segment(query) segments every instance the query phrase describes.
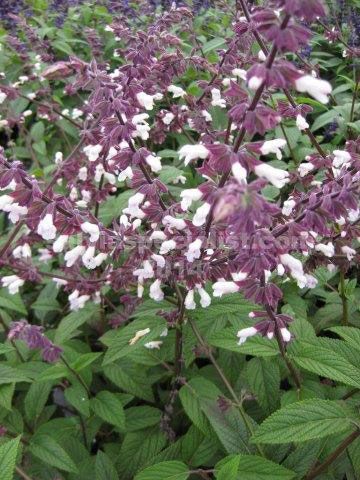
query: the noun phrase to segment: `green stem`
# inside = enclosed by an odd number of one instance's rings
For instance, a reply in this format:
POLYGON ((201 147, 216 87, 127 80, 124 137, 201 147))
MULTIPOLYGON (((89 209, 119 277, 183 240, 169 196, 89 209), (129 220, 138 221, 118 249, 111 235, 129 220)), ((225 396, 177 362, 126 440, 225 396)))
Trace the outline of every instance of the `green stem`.
POLYGON ((341 270, 340 275, 340 295, 342 303, 342 325, 344 326, 348 326, 349 320, 348 306, 348 302, 345 291, 345 276, 343 272, 341 270))

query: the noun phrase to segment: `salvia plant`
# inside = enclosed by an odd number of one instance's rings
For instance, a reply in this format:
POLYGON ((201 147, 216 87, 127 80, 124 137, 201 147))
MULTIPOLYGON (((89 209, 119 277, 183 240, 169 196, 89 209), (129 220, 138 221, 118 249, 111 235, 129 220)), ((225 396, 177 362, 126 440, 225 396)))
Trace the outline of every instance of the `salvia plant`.
POLYGON ((360 291, 357 287, 360 233, 360 158, 358 2, 324 4, 319 0, 274 0, 262 3, 239 0, 212 2, 29 2, 30 16, 10 2, 1 36, 0 81, 0 207, 1 213, 0 276, 0 476, 1 480, 160 480, 213 479, 221 480, 360 479, 360 291))

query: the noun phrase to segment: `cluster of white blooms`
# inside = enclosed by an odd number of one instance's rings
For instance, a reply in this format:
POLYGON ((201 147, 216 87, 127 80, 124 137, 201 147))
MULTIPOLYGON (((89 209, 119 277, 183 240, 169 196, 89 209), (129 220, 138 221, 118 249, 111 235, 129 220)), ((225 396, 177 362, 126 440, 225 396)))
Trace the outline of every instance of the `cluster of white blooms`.
POLYGON ((145 110, 149 110, 147 111, 153 110, 154 106, 154 101, 163 99, 163 95, 160 93, 158 93, 154 95, 150 95, 144 92, 139 92, 136 96, 137 100, 141 106, 145 108, 145 110))
POLYGON ((89 237, 90 242, 96 242, 99 240, 100 236, 100 231, 98 225, 89 222, 85 222, 81 224, 81 230, 85 233, 90 235, 90 239, 89 237))
POLYGON ((307 288, 313 288, 317 285, 317 280, 312 276, 304 273, 303 268, 302 262, 298 259, 289 254, 280 254, 280 260, 281 264, 278 267, 278 273, 281 274, 283 273, 283 266, 287 267, 290 271, 290 275, 296 280, 299 288, 309 287, 307 288))
POLYGON ((212 98, 211 105, 213 106, 217 106, 221 108, 226 108, 226 100, 221 97, 221 93, 219 89, 215 88, 214 87, 211 91, 212 98))
POLYGON ((128 201, 128 207, 124 209, 123 208, 123 213, 130 215, 132 217, 142 219, 145 217, 145 213, 140 209, 139 205, 144 201, 145 195, 140 192, 137 192, 137 193, 130 197, 128 201))
POLYGON ((151 128, 147 121, 146 121, 149 117, 150 116, 146 113, 143 113, 135 115, 132 119, 132 123, 135 127, 135 131, 132 132, 132 137, 135 138, 139 137, 140 138, 145 141, 149 139, 149 133, 151 128))
POLYGON ((20 245, 15 248, 12 253, 12 254, 14 257, 15 258, 30 258, 32 255, 31 249, 28 243, 24 243, 23 245, 20 245))
POLYGON ((199 292, 198 293, 200 297, 200 305, 204 308, 208 307, 211 303, 211 297, 201 285, 195 285, 195 288, 189 290, 185 298, 184 304, 186 309, 190 310, 194 310, 196 308, 195 297, 195 292, 199 292))
POLYGON ((85 154, 90 162, 94 162, 98 159, 103 147, 99 144, 95 145, 87 145, 83 150, 85 154))
POLYGON ((306 92, 320 102, 324 104, 328 103, 329 99, 329 95, 331 94, 332 88, 330 83, 324 80, 316 78, 311 75, 305 75, 298 78, 295 82, 295 88, 300 92, 306 92))
POLYGON ((194 144, 196 145, 185 145, 181 147, 178 153, 179 155, 179 159, 182 160, 184 159, 184 165, 186 166, 192 161, 196 159, 205 159, 209 156, 209 152, 204 145, 198 144, 194 144))
POLYGON ((17 223, 20 219, 20 217, 27 214, 28 210, 27 206, 20 206, 18 202, 14 202, 13 197, 5 194, 0 197, 0 210, 1 210, 9 214, 9 218, 12 223, 17 223))
POLYGON ((284 148, 286 145, 286 140, 284 139, 272 139, 274 140, 265 141, 261 147, 260 150, 263 155, 269 155, 267 154, 272 153, 276 154, 277 159, 281 160, 282 159, 282 155, 281 148, 284 148))
POLYGON ((257 176, 265 179, 269 181, 273 185, 278 188, 282 188, 286 184, 289 182, 289 174, 287 171, 273 167, 268 164, 262 163, 255 166, 254 171, 257 176))
POLYGON ((85 306, 86 302, 90 299, 90 295, 80 295, 79 291, 76 289, 75 291, 70 294, 68 298, 70 305, 70 310, 73 311, 77 311, 85 306))
POLYGON ((19 288, 24 285, 25 282, 21 278, 16 275, 8 275, 10 276, 6 276, 2 277, 1 282, 2 286, 8 288, 10 294, 15 294, 19 292, 19 288))
POLYGON ((57 231, 55 226, 53 222, 53 215, 49 213, 48 213, 41 219, 37 227, 37 233, 45 240, 52 240, 56 238, 56 233, 57 231))
POLYGON ((167 89, 168 92, 173 94, 173 98, 182 98, 186 95, 186 91, 184 90, 180 87, 174 85, 170 85, 167 89))

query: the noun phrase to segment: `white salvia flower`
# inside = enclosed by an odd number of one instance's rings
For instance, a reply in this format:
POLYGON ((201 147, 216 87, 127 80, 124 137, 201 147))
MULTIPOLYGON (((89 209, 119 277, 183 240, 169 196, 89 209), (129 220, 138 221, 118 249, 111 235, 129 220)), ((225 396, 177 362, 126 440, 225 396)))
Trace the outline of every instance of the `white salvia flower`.
POLYGON ((176 249, 176 243, 175 241, 171 239, 172 240, 166 240, 163 242, 162 243, 160 247, 159 253, 162 255, 166 254, 175 249, 176 249))
POLYGON ((156 254, 152 254, 151 257, 155 262, 159 268, 164 268, 166 263, 166 262, 165 258, 161 255, 156 254))
POLYGON ((301 131, 306 129, 309 128, 309 125, 306 120, 302 115, 298 114, 296 118, 296 124, 297 128, 301 131))
POLYGON ((7 94, 4 94, 6 93, 0 91, 0 104, 2 104, 5 100, 7 98, 7 94))
POLYGON ((80 180, 85 181, 86 181, 87 177, 87 167, 81 167, 79 170, 78 177, 80 180))
POLYGON ((301 164, 300 164, 298 168, 298 171, 300 175, 300 177, 304 177, 311 171, 316 167, 311 163, 309 162, 305 162, 301 164))
POLYGON ((157 230, 156 230, 152 232, 150 236, 150 240, 162 240, 160 241, 166 240, 167 236, 166 235, 163 231, 157 230))
POLYGON ((128 218, 127 215, 124 214, 120 216, 120 221, 119 219, 120 225, 122 225, 127 228, 128 227, 132 224, 130 223, 128 218))
POLYGON ((99 157, 100 153, 102 150, 102 145, 98 144, 96 145, 89 145, 85 147, 84 148, 83 150, 89 161, 92 162, 96 161, 99 157))
POLYGON ((165 329, 161 332, 160 337, 167 337, 168 333, 168 329, 166 326, 165 329))
POLYGON ((191 205, 193 201, 197 201, 201 199, 202 195, 202 193, 199 189, 195 188, 194 189, 190 189, 184 190, 180 193, 181 201, 181 207, 183 211, 186 211, 191 205))
POLYGON ((318 281, 314 276, 307 274, 305 274, 306 280, 306 286, 311 289, 316 287, 318 283, 318 281))
POLYGON ((147 110, 152 110, 154 106, 154 100, 160 100, 164 97, 163 96, 162 94, 158 93, 154 95, 149 95, 144 92, 141 92, 136 95, 137 101, 138 99, 139 104, 147 110))
POLYGON ((145 328, 147 329, 140 330, 136 332, 134 337, 129 340, 129 345, 133 345, 137 343, 140 339, 149 333, 150 333, 150 328, 145 328))
POLYGON ((82 257, 82 261, 85 267, 89 269, 95 269, 97 265, 96 264, 94 254, 95 256, 95 247, 93 246, 89 246, 91 247, 88 247, 82 257))
POLYGON ((128 201, 128 207, 124 209, 123 208, 123 212, 131 216, 132 217, 139 218, 141 219, 145 217, 145 213, 139 208, 139 206, 143 201, 145 197, 145 195, 140 192, 137 192, 137 193, 130 197, 128 201))
POLYGON ((149 114, 145 113, 140 113, 142 114, 137 114, 133 116, 132 121, 133 125, 139 125, 137 124, 147 123, 146 120, 149 119, 149 114))
POLYGON ((19 76, 19 79, 18 77, 19 82, 23 84, 24 83, 28 81, 29 79, 29 77, 24 75, 23 76, 19 76))
POLYGON ((60 288, 60 286, 64 286, 68 284, 68 282, 66 280, 58 278, 52 278, 53 282, 55 283, 57 288, 60 288))
POLYGON ((73 266, 78 259, 79 257, 83 255, 86 249, 84 246, 79 245, 70 250, 64 255, 64 259, 66 263, 66 266, 69 267, 73 266))
POLYGON ((226 108, 226 103, 225 99, 221 98, 221 93, 219 89, 215 88, 214 87, 211 91, 212 98, 211 105, 214 106, 218 106, 221 108, 226 108))
POLYGON ((134 230, 140 227, 142 222, 141 219, 135 219, 132 223, 132 229, 134 230))
POLYGON ((186 256, 188 262, 190 263, 194 261, 195 259, 199 259, 201 255, 201 250, 202 240, 198 238, 189 244, 187 252, 185 254, 185 258, 186 256))
POLYGON ((53 256, 50 250, 46 248, 39 248, 38 251, 39 255, 40 253, 39 260, 41 262, 46 262, 52 259, 53 257, 53 256))
POLYGON ((162 290, 161 289, 161 281, 160 279, 156 279, 151 285, 150 288, 149 297, 155 301, 162 301, 164 298, 164 294, 162 290))
POLYGON ((20 258, 30 258, 32 254, 31 253, 31 249, 28 243, 25 243, 25 244, 17 246, 13 251, 12 254, 14 257, 15 258, 19 259, 20 258))
POLYGON ((118 152, 116 148, 112 146, 113 147, 110 147, 108 154, 106 158, 107 161, 111 160, 112 158, 116 156, 118 152))
POLYGON ((5 194, 5 195, 0 196, 0 210, 5 210, 5 208, 9 206, 14 202, 14 198, 10 196, 5 194))
POLYGON ((113 28, 109 25, 106 25, 104 29, 104 31, 109 32, 114 32, 113 28))
POLYGON ((59 151, 55 153, 55 164, 59 165, 63 160, 63 153, 60 151, 59 151))
POLYGON ((2 210, 8 213, 9 213, 9 217, 10 221, 14 224, 18 222, 21 216, 27 214, 28 210, 29 209, 25 206, 20 206, 17 202, 6 205, 2 210))
POLYGON ((7 287, 10 294, 13 295, 19 292, 19 288, 24 285, 25 282, 21 278, 16 275, 9 275, 11 276, 6 276, 2 277, 1 282, 3 287, 7 287))
POLYGON ((237 181, 241 184, 246 184, 247 182, 247 170, 238 162, 236 162, 232 164, 232 172, 237 181))
POLYGON ((130 166, 129 166, 121 172, 120 173, 118 177, 118 181, 123 182, 121 181, 125 181, 128 177, 130 180, 132 179, 134 175, 132 170, 130 166))
POLYGON ((248 83, 248 87, 253 90, 257 90, 262 84, 263 83, 263 79, 260 77, 256 76, 253 76, 249 79, 248 83))
POLYGON ((173 94, 173 98, 182 98, 186 95, 186 91, 184 90, 180 87, 174 85, 170 85, 167 89, 168 92, 173 94))
POLYGON ((357 221, 360 215, 360 209, 355 210, 353 209, 348 211, 348 218, 350 222, 354 222, 357 221))
POLYGON ((90 223, 91 222, 83 222, 85 223, 81 224, 81 230, 85 233, 89 234, 90 236, 90 242, 97 242, 100 236, 100 231, 98 225, 90 223))
POLYGON ((280 260, 282 264, 289 268, 291 276, 297 281, 299 288, 304 288, 307 283, 307 279, 304 273, 303 268, 302 262, 289 254, 280 254, 280 260))
POLYGON ((267 180, 273 185, 278 188, 282 188, 285 184, 289 182, 289 174, 287 171, 273 167, 268 164, 263 163, 256 166, 254 170, 255 174, 259 177, 267 180))
POLYGON ((248 327, 240 330, 237 333, 237 337, 239 338, 238 345, 241 345, 246 342, 247 338, 251 337, 257 334, 258 332, 256 328, 252 327, 248 327))
POLYGON ((291 339, 291 334, 289 330, 286 328, 284 327, 280 329, 280 332, 282 337, 285 342, 289 342, 291 339))
POLYGON ((282 155, 282 153, 280 149, 286 146, 286 140, 282 139, 275 139, 273 140, 265 141, 261 147, 260 150, 263 155, 268 155, 266 154, 272 153, 276 154, 277 159, 281 161, 282 155))
POLYGON ((348 260, 351 261, 354 257, 356 254, 356 250, 346 245, 341 247, 341 251, 346 255, 348 260))
POLYGON ((166 125, 170 125, 173 120, 174 120, 175 116, 172 112, 167 112, 162 119, 163 123, 166 125))
POLYGON ((330 258, 334 256, 335 254, 335 250, 334 245, 330 242, 327 243, 329 244, 318 243, 320 244, 315 245, 315 250, 318 251, 322 252, 325 256, 330 258))
POLYGON ((216 297, 221 297, 226 294, 234 293, 239 291, 239 287, 237 286, 235 282, 222 280, 219 280, 213 284, 213 296, 216 297))
POLYGON ((151 264, 148 260, 144 260, 142 264, 142 268, 136 269, 133 273, 133 275, 138 277, 138 281, 143 284, 143 280, 144 280, 155 277, 154 276, 154 272, 153 268, 151 264))
POLYGON ((326 104, 329 100, 328 95, 330 95, 332 90, 331 84, 327 81, 315 78, 311 75, 305 75, 295 80, 295 88, 300 92, 306 92, 317 100, 321 103, 326 104))
POLYGON ((260 49, 258 53, 258 59, 262 62, 266 61, 267 58, 266 55, 262 49, 260 49))
POLYGON ((69 238, 69 236, 67 235, 60 235, 55 241, 53 244, 52 248, 55 253, 59 253, 63 251, 66 244, 69 238))
POLYGON ((162 341, 151 341, 144 344, 144 347, 148 349, 160 349, 160 348, 163 343, 162 341))
POLYGON ((157 156, 152 155, 148 155, 145 159, 146 162, 150 167, 152 171, 152 172, 157 173, 162 170, 161 158, 157 156))
POLYGON ((167 215, 162 219, 162 223, 166 226, 171 227, 169 228, 174 228, 178 230, 182 230, 186 228, 186 223, 183 219, 179 219, 171 216, 172 215, 167 215))
POLYGON ((200 303, 203 308, 207 308, 211 303, 211 299, 210 295, 206 292, 206 290, 199 285, 196 285, 197 290, 200 296, 200 303))
POLYGON ((37 227, 37 233, 45 240, 51 240, 55 238, 56 236, 56 231, 57 231, 55 226, 53 223, 53 218, 52 214, 48 213, 40 221, 37 227))
POLYGON ((233 75, 241 79, 246 81, 247 77, 247 72, 245 70, 237 68, 236 68, 232 70, 232 75, 233 75))
POLYGON ((241 281, 245 280, 246 279, 248 275, 247 272, 244 272, 240 271, 238 272, 233 272, 232 271, 231 276, 234 282, 241 281))
POLYGON ((196 308, 196 304, 194 298, 194 290, 192 289, 190 290, 189 290, 185 298, 184 305, 187 310, 193 310, 196 308))
POLYGON ((291 198, 287 199, 289 200, 284 201, 282 209, 282 214, 286 216, 290 216, 296 204, 295 200, 294 200, 291 198))
POLYGON ((212 122, 212 117, 210 113, 206 110, 202 110, 202 112, 201 113, 204 118, 206 122, 212 122))
POLYGON ((145 141, 149 139, 150 135, 149 134, 150 129, 151 131, 151 127, 145 122, 146 123, 136 125, 136 130, 132 132, 132 137, 134 138, 138 137, 145 141))
POLYGON ((72 111, 71 117, 75 120, 81 117, 84 113, 83 111, 77 108, 74 108, 72 111))
POLYGON ((194 226, 201 226, 204 224, 212 206, 208 203, 204 203, 202 206, 197 209, 193 218, 192 222, 194 226))
POLYGON ((186 177, 182 175, 179 175, 175 177, 172 181, 173 184, 179 184, 177 183, 185 184, 187 179, 186 178, 186 177))
POLYGON ((6 190, 10 190, 12 191, 16 190, 17 184, 15 180, 16 179, 12 179, 6 186, 2 187, 0 187, 0 191, 6 190))
POLYGON ((27 98, 30 100, 34 100, 36 97, 36 93, 32 92, 28 94, 27 93, 27 98))
POLYGON ((84 307, 86 302, 90 299, 90 295, 83 295, 79 296, 79 292, 80 291, 76 290, 71 294, 70 294, 68 298, 70 305, 70 310, 73 311, 77 311, 83 308, 84 307))
POLYGON ((96 182, 100 182, 102 176, 105 172, 104 166, 101 164, 99 164, 96 166, 94 179, 96 182))
POLYGON ((31 110, 27 110, 22 113, 23 117, 27 117, 31 115, 32 115, 33 112, 31 110))
POLYGON ((333 167, 338 168, 342 167, 345 164, 351 160, 351 156, 348 151, 334 150, 333 152, 334 158, 333 163, 332 161, 333 167))
POLYGON ((199 158, 201 159, 205 159, 209 156, 209 152, 204 145, 198 144, 194 144, 196 145, 185 145, 181 147, 178 153, 179 154, 179 158, 180 160, 184 159, 184 163, 186 167, 191 161, 199 158))

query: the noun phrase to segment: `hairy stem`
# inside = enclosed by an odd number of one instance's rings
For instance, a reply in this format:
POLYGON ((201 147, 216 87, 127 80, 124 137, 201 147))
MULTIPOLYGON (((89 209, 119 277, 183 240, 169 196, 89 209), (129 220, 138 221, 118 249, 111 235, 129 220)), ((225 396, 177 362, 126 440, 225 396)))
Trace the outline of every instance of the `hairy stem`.
POLYGON ((67 368, 77 379, 85 389, 88 395, 90 396, 91 394, 91 392, 89 388, 79 373, 74 370, 63 356, 61 356, 61 359, 67 368))
POLYGON ((345 277, 344 272, 340 271, 340 295, 342 303, 342 325, 347 326, 349 322, 348 302, 345 291, 345 277))
POLYGON ((34 480, 24 472, 19 466, 15 466, 15 470, 18 475, 24 480, 34 480))

